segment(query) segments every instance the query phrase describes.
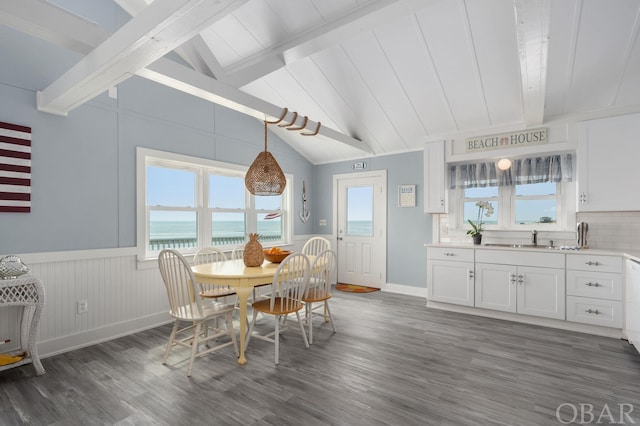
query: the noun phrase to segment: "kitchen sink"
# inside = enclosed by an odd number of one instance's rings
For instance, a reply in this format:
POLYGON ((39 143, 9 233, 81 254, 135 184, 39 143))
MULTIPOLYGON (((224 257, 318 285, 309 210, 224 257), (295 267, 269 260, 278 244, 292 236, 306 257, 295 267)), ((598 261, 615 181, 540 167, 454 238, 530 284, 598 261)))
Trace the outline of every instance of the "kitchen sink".
POLYGON ((538 245, 522 244, 516 244, 496 243, 488 243, 490 244, 485 244, 485 246, 490 247, 500 247, 519 248, 552 249, 559 249, 559 247, 553 246, 538 245))

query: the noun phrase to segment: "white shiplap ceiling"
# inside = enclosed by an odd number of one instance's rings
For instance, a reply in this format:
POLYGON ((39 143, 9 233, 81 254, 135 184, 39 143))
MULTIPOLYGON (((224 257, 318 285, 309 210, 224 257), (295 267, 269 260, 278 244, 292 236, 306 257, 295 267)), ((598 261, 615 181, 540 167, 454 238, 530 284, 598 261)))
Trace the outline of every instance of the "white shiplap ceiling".
MULTIPOLYGON (((567 117, 601 116, 640 111, 640 0, 311 0, 154 0, 113 0, 133 18, 119 28, 105 28, 84 22, 83 17, 100 22, 81 0, 56 0, 49 3, 38 0, 0 0, 0 24, 10 26, 87 55, 84 61, 41 90, 40 109, 64 113, 108 87, 136 74, 230 107, 261 119, 279 117, 284 107, 299 113, 298 127, 308 115, 307 133, 315 130, 317 121, 322 123, 320 136, 306 137, 273 125, 269 128, 314 164, 421 149, 425 141, 462 134, 487 134, 499 129, 525 129, 567 117), (174 48, 181 63, 161 57, 174 48), (64 14, 53 3, 80 15, 64 14)), ((290 122, 294 115, 290 112, 284 121, 290 122)))

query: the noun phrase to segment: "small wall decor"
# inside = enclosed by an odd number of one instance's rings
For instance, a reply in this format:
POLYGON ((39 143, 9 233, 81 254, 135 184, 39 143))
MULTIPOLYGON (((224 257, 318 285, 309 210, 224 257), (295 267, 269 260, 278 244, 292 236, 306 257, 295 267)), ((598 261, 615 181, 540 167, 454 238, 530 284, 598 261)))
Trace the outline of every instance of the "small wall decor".
POLYGON ((416 207, 416 193, 415 195, 416 185, 414 184, 406 184, 398 186, 398 207, 416 207))
POLYGON ((0 212, 25 213, 30 213, 31 161, 31 128, 4 122, 0 122, 0 142, 3 146, 0 156, 0 186, 4 189, 0 191, 0 212))
POLYGON ((299 217, 302 223, 306 223, 308 220, 310 216, 310 212, 307 210, 306 205, 307 200, 306 191, 306 184, 304 180, 303 182, 302 199, 302 209, 299 214, 299 217))

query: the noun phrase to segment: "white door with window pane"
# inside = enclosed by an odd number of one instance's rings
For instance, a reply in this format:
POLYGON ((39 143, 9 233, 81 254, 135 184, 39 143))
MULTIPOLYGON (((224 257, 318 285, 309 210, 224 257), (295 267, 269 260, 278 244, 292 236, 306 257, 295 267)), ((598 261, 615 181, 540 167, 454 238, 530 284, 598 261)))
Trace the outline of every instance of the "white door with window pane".
POLYGON ((386 171, 375 171, 334 176, 335 212, 334 223, 336 224, 334 232, 337 239, 338 267, 338 283, 360 285, 381 288, 386 280, 386 171))

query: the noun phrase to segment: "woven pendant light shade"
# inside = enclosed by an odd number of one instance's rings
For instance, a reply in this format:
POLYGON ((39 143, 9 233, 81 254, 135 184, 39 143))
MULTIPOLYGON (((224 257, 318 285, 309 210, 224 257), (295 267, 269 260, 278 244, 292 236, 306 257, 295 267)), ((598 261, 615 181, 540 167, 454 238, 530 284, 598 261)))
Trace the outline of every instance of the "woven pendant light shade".
POLYGON ((286 180, 285 176, 273 155, 267 149, 267 123, 265 120, 264 125, 265 149, 256 158, 248 170, 245 176, 245 185, 248 191, 253 195, 266 196, 280 195, 284 191, 286 184, 286 180))

